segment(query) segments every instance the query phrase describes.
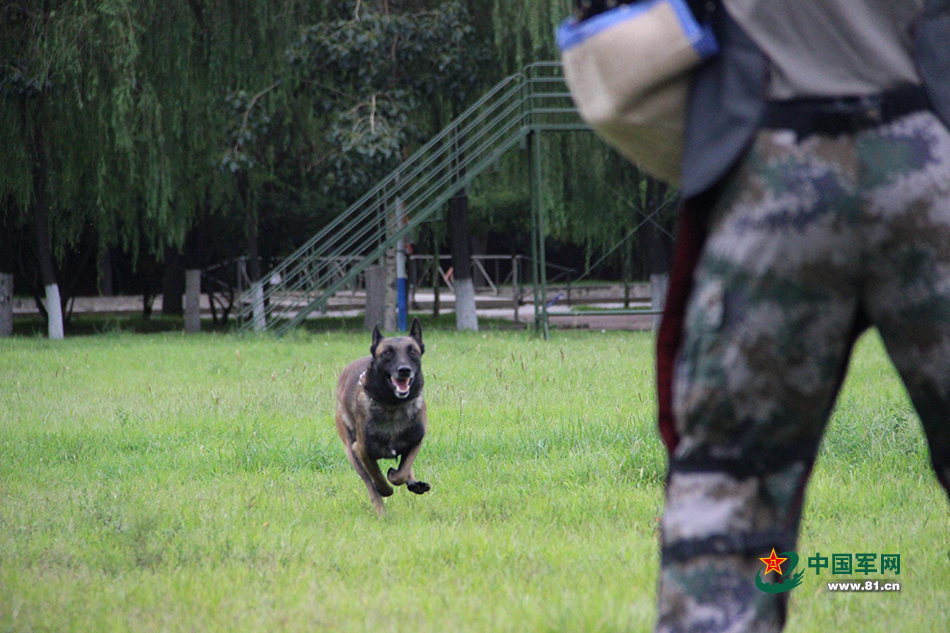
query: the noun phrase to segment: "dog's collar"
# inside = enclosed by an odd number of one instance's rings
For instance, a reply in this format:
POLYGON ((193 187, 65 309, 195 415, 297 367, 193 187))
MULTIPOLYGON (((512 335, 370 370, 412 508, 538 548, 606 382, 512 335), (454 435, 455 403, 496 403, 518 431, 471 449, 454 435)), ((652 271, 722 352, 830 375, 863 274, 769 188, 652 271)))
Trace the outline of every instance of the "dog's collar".
POLYGON ((376 404, 380 404, 378 400, 375 399, 367 388, 366 382, 365 377, 366 379, 367 370, 365 370, 359 375, 358 382, 367 398, 376 404))

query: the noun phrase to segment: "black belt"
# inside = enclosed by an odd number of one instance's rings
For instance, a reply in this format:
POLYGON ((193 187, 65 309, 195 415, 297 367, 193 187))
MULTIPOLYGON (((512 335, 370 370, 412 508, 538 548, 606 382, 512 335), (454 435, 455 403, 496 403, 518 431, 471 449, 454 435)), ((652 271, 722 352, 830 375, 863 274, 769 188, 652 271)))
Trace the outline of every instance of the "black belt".
POLYGON ((787 129, 795 131, 800 138, 815 134, 833 136, 852 133, 884 124, 914 112, 933 109, 930 100, 924 88, 920 86, 912 86, 889 91, 876 95, 856 97, 822 98, 808 98, 768 102, 762 125, 765 129, 787 129))

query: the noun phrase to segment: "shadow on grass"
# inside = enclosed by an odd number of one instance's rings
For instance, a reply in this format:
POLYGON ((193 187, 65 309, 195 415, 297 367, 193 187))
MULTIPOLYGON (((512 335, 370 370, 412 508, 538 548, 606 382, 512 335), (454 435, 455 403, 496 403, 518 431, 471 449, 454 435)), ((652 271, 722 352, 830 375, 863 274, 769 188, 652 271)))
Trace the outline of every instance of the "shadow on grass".
MULTIPOLYGON (((140 314, 117 315, 75 314, 64 323, 65 336, 88 336, 123 333, 146 334, 180 332, 184 330, 184 318, 158 315, 145 318, 140 314)), ((323 333, 333 331, 345 331, 356 332, 363 331, 363 316, 350 317, 324 317, 308 319, 298 326, 300 330, 311 333, 323 333)), ((28 316, 14 318, 14 337, 46 337, 48 332, 46 321, 37 316, 28 316)), ((410 315, 419 317, 424 330, 454 330, 456 325, 454 312, 435 317, 430 314, 410 315)), ((479 318, 479 328, 485 330, 525 330, 528 326, 524 323, 516 323, 502 319, 479 318)), ((220 333, 234 333, 237 329, 237 322, 232 318, 226 323, 202 319, 201 332, 220 333)))
MULTIPOLYGON (((141 314, 127 315, 100 315, 76 314, 64 321, 64 332, 66 336, 85 336, 121 333, 140 333, 144 334, 180 331, 184 329, 184 321, 182 317, 154 316, 145 319, 141 314)), ((14 336, 29 337, 47 337, 48 327, 45 320, 37 316, 18 317, 14 318, 13 331, 14 336)), ((213 326, 210 321, 206 324, 203 320, 202 325, 203 330, 208 326, 209 331, 230 331, 232 327, 213 326)))
MULTIPOLYGON (((338 330, 359 332, 364 330, 364 319, 362 315, 354 317, 325 317, 306 320, 300 327, 305 331, 319 333, 338 330)), ((410 314, 410 324, 412 318, 418 317, 424 330, 456 330, 456 318, 454 313, 435 316, 428 314, 410 314)), ((496 319, 478 318, 479 329, 490 330, 523 330, 527 328, 526 323, 516 323, 503 319, 496 319)))

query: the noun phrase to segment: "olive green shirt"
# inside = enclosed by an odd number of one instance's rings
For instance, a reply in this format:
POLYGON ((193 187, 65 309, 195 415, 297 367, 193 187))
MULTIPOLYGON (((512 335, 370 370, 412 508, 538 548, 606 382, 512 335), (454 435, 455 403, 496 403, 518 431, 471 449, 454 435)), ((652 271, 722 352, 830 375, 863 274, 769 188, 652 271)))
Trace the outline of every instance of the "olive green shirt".
POLYGON ((769 98, 776 99, 874 94, 901 84, 920 84, 913 56, 913 28, 925 0, 723 0, 730 15, 748 34, 770 60, 769 98))

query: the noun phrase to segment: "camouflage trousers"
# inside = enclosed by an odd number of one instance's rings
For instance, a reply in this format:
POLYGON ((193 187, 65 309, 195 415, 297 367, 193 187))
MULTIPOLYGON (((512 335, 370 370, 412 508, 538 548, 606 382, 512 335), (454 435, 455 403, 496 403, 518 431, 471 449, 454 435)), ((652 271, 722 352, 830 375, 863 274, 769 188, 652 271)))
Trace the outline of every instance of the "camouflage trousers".
POLYGON ((797 542, 803 492, 858 331, 866 324, 876 326, 921 418, 939 480, 950 485, 950 133, 931 112, 918 112, 876 128, 836 137, 814 135, 799 139, 789 130, 762 130, 710 211, 707 239, 697 266, 673 381, 673 408, 680 441, 671 458, 663 520, 658 632, 772 632, 782 630, 788 593, 764 593, 753 582, 770 550, 793 551, 797 542))

